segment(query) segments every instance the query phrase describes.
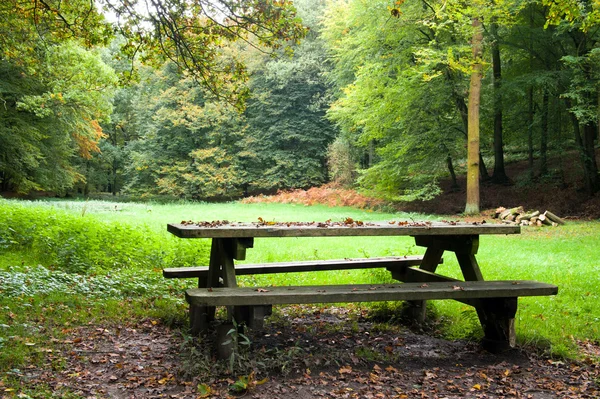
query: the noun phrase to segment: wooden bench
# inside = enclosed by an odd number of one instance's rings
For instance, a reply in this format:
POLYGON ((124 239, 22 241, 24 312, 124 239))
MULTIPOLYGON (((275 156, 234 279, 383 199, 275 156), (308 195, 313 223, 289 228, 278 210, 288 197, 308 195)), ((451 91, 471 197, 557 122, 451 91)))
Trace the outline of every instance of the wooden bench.
MULTIPOLYGON (((405 275, 407 268, 420 265, 424 257, 420 255, 412 256, 379 257, 371 258, 350 258, 335 260, 300 261, 286 262, 275 262, 260 264, 242 264, 235 265, 235 276, 246 275, 302 272, 386 268, 394 276, 405 275)), ((235 311, 235 319, 243 322, 249 327, 255 329, 262 329, 264 318, 272 314, 272 304, 265 303, 260 305, 239 307, 230 310, 235 311)), ((163 277, 168 278, 198 278, 198 288, 208 287, 209 271, 209 266, 195 266, 191 267, 167 268, 163 270, 163 277)), ((196 334, 206 328, 207 324, 213 317, 207 316, 206 307, 190 305, 190 324, 192 333, 196 334)), ((439 263, 444 261, 440 258, 439 263)))
MULTIPOLYGON (((288 262, 278 262, 258 264, 242 264, 235 265, 235 269, 236 275, 245 275, 300 272, 319 271, 345 270, 379 268, 386 268, 391 271, 412 266, 418 266, 422 262, 423 256, 403 256, 399 257, 354 258, 335 260, 302 261, 288 262)), ((203 282, 208 278, 209 266, 196 266, 190 267, 169 268, 163 269, 163 276, 166 278, 199 278, 199 287, 207 286, 203 282)))
MULTIPOLYGON (((286 262, 275 262, 259 264, 241 264, 235 265, 235 276, 246 275, 302 272, 385 268, 394 275, 403 275, 404 269, 422 264, 423 256, 417 255, 415 256, 379 257, 371 258, 350 258, 335 260, 300 261, 286 262)), ((235 317, 238 321, 242 321, 249 327, 255 329, 262 329, 264 318, 272 314, 272 304, 265 303, 260 305, 239 307, 230 310, 235 311, 235 317)), ((198 278, 198 288, 204 288, 209 286, 209 266, 194 266, 194 267, 163 268, 163 277, 168 278, 198 278)), ((190 305, 190 324, 192 333, 196 334, 205 329, 212 317, 207 314, 206 307, 190 305)), ((243 260, 246 256, 240 256, 243 260)), ((444 262, 441 258, 439 263, 444 262)))
POLYGON ((477 307, 485 336, 483 344, 486 349, 495 352, 507 349, 514 346, 514 318, 516 313, 518 297, 552 295, 557 294, 558 288, 554 285, 532 281, 441 281, 437 282, 360 285, 287 286, 275 287, 228 287, 187 289, 186 299, 190 305, 201 309, 211 306, 236 306, 240 309, 251 310, 274 304, 341 303, 356 302, 392 301, 447 299, 458 300, 477 307))

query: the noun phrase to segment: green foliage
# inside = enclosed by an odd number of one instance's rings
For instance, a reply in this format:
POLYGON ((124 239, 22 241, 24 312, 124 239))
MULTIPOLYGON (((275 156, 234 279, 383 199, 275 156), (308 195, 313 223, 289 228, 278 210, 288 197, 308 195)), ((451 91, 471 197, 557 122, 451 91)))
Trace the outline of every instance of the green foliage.
POLYGON ((244 128, 243 120, 238 112, 226 103, 208 101, 206 92, 191 79, 185 77, 171 64, 165 64, 160 71, 145 70, 140 84, 124 93, 123 101, 120 105, 124 118, 113 130, 116 137, 130 125, 138 134, 123 139, 124 157, 129 160, 128 166, 121 162, 115 166, 123 168, 128 181, 125 187, 125 192, 141 194, 159 194, 198 199, 222 198, 240 196, 243 177, 242 165, 244 156, 243 138, 244 128))
POLYGON ((355 182, 356 168, 356 156, 349 142, 340 136, 328 146, 328 158, 329 178, 335 183, 344 186, 350 186, 355 182))
MULTIPOLYGON (((559 148, 577 148, 581 153, 587 192, 592 192, 600 187, 592 143, 597 141, 596 127, 598 118, 596 76, 600 67, 595 52, 599 38, 597 29, 590 29, 599 17, 596 5, 571 1, 545 2, 502 1, 493 3, 478 1, 469 3, 454 1, 434 2, 396 2, 393 7, 386 1, 367 2, 339 0, 328 4, 323 34, 333 59, 333 70, 327 75, 335 87, 335 99, 328 111, 328 116, 340 128, 342 138, 361 154, 357 183, 362 187, 372 189, 394 196, 429 198, 437 192, 436 181, 450 166, 445 160, 454 161, 453 168, 462 167, 468 128, 467 111, 468 78, 474 64, 471 43, 473 18, 481 18, 488 27, 484 33, 482 62, 484 75, 480 108, 481 153, 484 158, 492 149, 497 156, 504 156, 492 143, 499 138, 489 134, 497 129, 496 115, 499 109, 504 128, 501 132, 504 146, 518 146, 547 159, 548 143, 559 148), (498 48, 501 55, 498 67, 500 75, 494 80, 488 60, 491 48, 498 48)), ((545 174, 548 168, 544 166, 539 171, 545 174)))
POLYGON ((249 67, 253 74, 249 84, 251 92, 245 116, 249 125, 245 133, 250 139, 248 148, 249 156, 245 165, 249 190, 268 190, 284 188, 305 188, 322 184, 327 181, 326 156, 327 147, 332 142, 336 132, 332 125, 325 117, 327 102, 327 86, 323 73, 329 69, 323 42, 318 33, 321 28, 316 14, 325 6, 322 2, 298 2, 298 12, 311 27, 311 34, 299 45, 294 47, 294 55, 290 58, 268 59, 265 55, 257 54, 249 67))
POLYGON ((294 43, 303 37, 306 32, 291 1, 255 0, 241 2, 196 0, 190 1, 175 0, 166 5, 145 3, 141 1, 103 0, 104 8, 111 11, 124 20, 119 26, 121 34, 129 40, 121 47, 123 55, 133 58, 142 47, 145 51, 142 57, 145 61, 154 61, 154 65, 159 65, 168 60, 175 64, 195 81, 201 84, 210 94, 212 99, 220 99, 235 105, 239 109, 243 108, 243 103, 247 95, 247 90, 241 83, 248 77, 244 61, 229 49, 234 48, 234 42, 239 40, 268 52, 277 49, 289 50, 287 42, 294 43), (138 7, 144 8, 144 12, 138 12, 138 7), (229 53, 228 57, 223 57, 223 53, 229 53))
MULTIPOLYGON (((86 176, 95 183, 91 190, 108 189, 114 193, 121 191, 140 196, 165 195, 193 199, 223 199, 239 197, 254 191, 313 186, 327 181, 326 150, 335 133, 331 124, 324 118, 326 86, 323 76, 325 53, 316 33, 311 33, 304 43, 288 45, 295 50, 293 57, 288 58, 283 50, 277 59, 249 46, 231 49, 222 55, 224 62, 233 62, 238 50, 248 64, 252 74, 249 84, 251 95, 246 112, 241 113, 225 101, 215 100, 213 95, 170 61, 157 70, 140 68, 140 82, 119 91, 115 99, 115 113, 111 122, 104 125, 108 136, 101 144, 103 152, 86 171, 86 176)), ((304 4, 300 9, 316 30, 318 22, 311 4, 304 4)), ((111 52, 118 55, 118 51, 111 47, 111 52)))
POLYGON ((87 217, 41 207, 23 206, 10 202, 2 201, 0 205, 0 244, 3 251, 25 249, 32 252, 38 258, 39 262, 49 267, 71 273, 89 273, 108 272, 126 268, 158 269, 175 265, 190 265, 200 260, 205 260, 207 255, 207 247, 167 237, 167 233, 158 234, 146 228, 132 226, 125 223, 106 223, 92 217, 87 217))
MULTIPOLYGON (((242 106, 245 89, 237 83, 244 82, 246 69, 242 61, 235 58, 229 62, 222 60, 223 49, 238 40, 251 41, 265 49, 279 49, 287 41, 296 41, 304 36, 305 30, 297 16, 292 3, 288 1, 256 0, 240 2, 195 0, 191 1, 174 0, 166 4, 148 3, 138 0, 105 0, 95 3, 82 0, 75 0, 65 3, 59 0, 49 0, 32 4, 9 0, 0 5, 0 24, 2 56, 29 64, 36 57, 34 41, 41 39, 45 44, 53 45, 69 39, 74 39, 87 46, 107 43, 117 30, 123 37, 120 57, 134 60, 138 54, 146 62, 153 62, 158 65, 168 59, 174 62, 215 95, 242 106), (107 11, 114 23, 108 23, 102 14, 107 11)), ((131 75, 131 70, 124 70, 125 75, 131 75)))
POLYGON ((462 97, 466 87, 466 79, 453 69, 452 62, 457 53, 464 50, 446 47, 443 41, 456 41, 457 33, 453 32, 453 26, 440 27, 438 32, 432 25, 436 18, 429 9, 424 9, 417 4, 408 4, 399 18, 390 19, 386 2, 351 2, 344 12, 338 12, 345 2, 338 2, 329 9, 324 34, 336 59, 335 69, 330 76, 340 89, 340 98, 329 108, 328 115, 341 129, 345 140, 362 150, 368 158, 364 161, 358 182, 363 187, 395 195, 402 190, 420 188, 423 181, 431 182, 444 170, 446 155, 461 156, 464 130, 463 122, 455 107, 456 99, 462 97))
POLYGON ((0 183, 3 190, 12 190, 24 193, 34 190, 43 190, 63 192, 76 182, 84 179, 78 166, 78 160, 91 158, 92 154, 98 152, 98 142, 103 134, 98 122, 109 117, 112 109, 111 104, 112 91, 116 83, 116 74, 102 62, 98 54, 85 50, 70 41, 62 45, 50 47, 41 52, 42 64, 25 67, 0 59, 0 96, 5 104, 0 110, 0 183))

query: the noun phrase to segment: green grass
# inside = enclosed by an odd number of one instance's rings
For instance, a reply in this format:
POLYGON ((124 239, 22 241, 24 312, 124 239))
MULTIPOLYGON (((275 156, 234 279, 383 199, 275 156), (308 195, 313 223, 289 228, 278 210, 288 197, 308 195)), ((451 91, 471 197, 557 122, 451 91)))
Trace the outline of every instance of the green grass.
MULTIPOLYGON (((166 223, 195 220, 255 221, 259 218, 277 221, 306 221, 341 220, 347 217, 365 221, 385 220, 432 219, 422 215, 379 213, 347 208, 310 207, 278 204, 145 204, 92 201, 57 201, 27 202, 0 200, 0 368, 5 386, 20 384, 17 372, 28 364, 39 365, 49 360, 39 349, 51 346, 72 327, 93 322, 97 324, 134 324, 149 317, 182 327, 185 322, 184 288, 194 286, 195 281, 165 280, 160 275, 160 267, 207 263, 209 240, 179 240, 166 232, 166 223)), ((516 323, 518 342, 523 345, 534 345, 556 356, 577 356, 577 341, 600 341, 600 309, 600 259, 596 243, 600 233, 600 221, 590 222, 573 222, 557 228, 524 228, 520 236, 482 236, 478 258, 484 276, 488 279, 532 279, 559 285, 559 294, 554 297, 520 298, 516 323)), ((246 262, 259 262, 418 254, 424 253, 410 237, 352 237, 348 238, 286 238, 256 239, 252 250, 248 250, 246 262)), ((352 271, 286 274, 241 277, 239 283, 248 285, 331 284, 379 282, 390 278, 384 271, 352 271)), ((446 338, 476 338, 482 334, 475 312, 471 308, 452 301, 437 301, 432 303, 440 320, 439 331, 446 338)), ((458 277, 460 273, 456 260, 448 253, 439 269, 440 273, 458 277)), ((60 370, 60 360, 51 366, 60 370)))
MULTIPOLYGON (((547 348, 548 352, 557 355, 572 355, 576 349, 576 341, 588 339, 597 342, 600 338, 600 294, 597 289, 600 285, 600 258, 597 245, 600 234, 600 222, 571 222, 564 226, 553 228, 524 228, 521 235, 500 237, 485 236, 481 238, 478 259, 482 272, 486 279, 523 279, 536 280, 559 285, 559 295, 552 297, 530 298, 520 298, 516 322, 516 327, 520 343, 525 344, 534 344, 547 348)), ((453 321, 446 324, 445 335, 459 337, 465 336, 465 325, 470 334, 477 336, 473 329, 478 330, 478 324, 464 320, 466 311, 470 311, 466 306, 453 302, 441 301, 435 305, 439 312, 453 321)), ((450 270, 456 271, 458 267, 454 259, 447 257, 440 270, 450 274, 450 270)))

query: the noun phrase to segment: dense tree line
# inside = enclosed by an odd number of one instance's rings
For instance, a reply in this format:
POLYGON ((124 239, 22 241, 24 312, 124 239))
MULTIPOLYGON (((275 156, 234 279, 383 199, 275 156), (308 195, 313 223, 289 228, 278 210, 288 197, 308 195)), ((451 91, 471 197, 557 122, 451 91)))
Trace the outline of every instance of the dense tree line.
POLYGON ((598 38, 594 5, 589 2, 550 2, 553 6, 534 1, 474 2, 468 6, 458 2, 368 2, 339 0, 330 10, 325 31, 336 58, 333 78, 343 93, 330 109, 330 116, 338 123, 347 142, 376 155, 376 162, 361 174, 361 181, 392 193, 403 190, 431 188, 435 194, 435 182, 443 168, 454 178, 457 162, 464 162, 469 129, 468 100, 472 90, 472 75, 476 65, 483 65, 480 110, 481 140, 478 166, 480 177, 502 183, 509 181, 503 164, 506 156, 526 151, 530 164, 530 179, 560 177, 562 164, 550 161, 550 154, 560 154, 567 150, 579 151, 586 190, 591 195, 599 190, 598 170, 594 156, 598 127, 598 60, 594 55, 598 38), (476 19, 482 32, 480 61, 473 52, 476 19), (557 9, 558 4, 569 8, 557 9))
POLYGON ((438 179, 449 176, 458 186, 457 174, 469 170, 469 184, 486 179, 499 184, 518 183, 505 170, 507 160, 528 159, 529 179, 552 179, 560 183, 566 166, 559 159, 566 150, 579 153, 582 186, 590 196, 600 190, 600 181, 595 154, 598 140, 600 12, 594 2, 513 0, 496 2, 349 0, 265 1, 173 2, 170 6, 196 5, 197 19, 156 7, 142 13, 117 0, 102 3, 120 23, 113 27, 85 2, 73 2, 73 9, 56 8, 62 3, 12 0, 0 6, 0 102, 0 182, 3 191, 47 190, 62 193, 105 191, 143 196, 152 194, 199 199, 232 198, 248 194, 323 184, 331 180, 395 197, 428 199, 439 193, 438 179), (214 17, 228 8, 230 20, 214 17), (145 24, 154 24, 155 30, 144 31, 145 24))

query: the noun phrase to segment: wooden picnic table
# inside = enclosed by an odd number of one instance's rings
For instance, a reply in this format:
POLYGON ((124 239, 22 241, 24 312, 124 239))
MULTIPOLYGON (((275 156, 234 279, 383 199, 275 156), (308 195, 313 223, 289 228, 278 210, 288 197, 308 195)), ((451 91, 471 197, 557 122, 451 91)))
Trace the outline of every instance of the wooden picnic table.
POLYGON ((529 281, 485 281, 476 258, 480 235, 494 234, 498 235, 519 234, 521 227, 481 223, 439 222, 357 222, 349 219, 343 222, 303 223, 274 223, 186 222, 168 225, 168 231, 180 238, 204 238, 212 240, 209 266, 204 268, 178 268, 165 270, 165 277, 199 277, 199 288, 187 290, 186 297, 190 305, 190 317, 193 332, 203 330, 214 317, 214 306, 228 306, 230 316, 251 325, 269 314, 271 304, 351 302, 394 300, 410 300, 410 315, 418 322, 425 318, 425 299, 454 299, 475 307, 485 334, 484 344, 488 349, 496 351, 515 345, 514 319, 518 296, 552 295, 557 293, 557 286, 529 281), (424 256, 348 260, 288 262, 276 264, 248 265, 235 265, 235 260, 245 260, 246 250, 254 246, 254 238, 305 237, 363 237, 368 236, 412 236, 417 246, 426 247, 424 256), (300 271, 304 272, 367 267, 385 267, 391 271, 393 278, 404 283, 392 285, 358 285, 299 287, 237 287, 236 275, 300 271), (464 282, 435 272, 445 252, 455 253, 464 282))

